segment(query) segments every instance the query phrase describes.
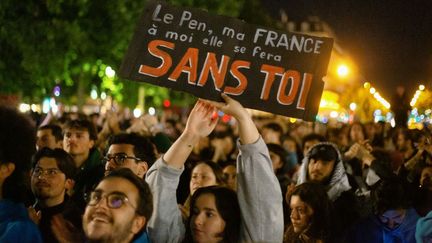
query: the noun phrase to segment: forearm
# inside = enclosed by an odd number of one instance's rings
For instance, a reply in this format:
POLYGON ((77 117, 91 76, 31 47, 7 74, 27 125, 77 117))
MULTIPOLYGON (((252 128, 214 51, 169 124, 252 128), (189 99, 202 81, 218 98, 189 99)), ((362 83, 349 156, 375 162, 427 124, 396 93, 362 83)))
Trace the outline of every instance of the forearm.
POLYGON ((170 166, 178 169, 182 168, 185 162, 191 153, 193 149, 193 147, 197 144, 199 140, 199 136, 191 134, 190 134, 185 131, 172 145, 168 150, 163 156, 163 160, 170 166))
POLYGON ((237 117, 236 116, 237 121, 239 124, 239 137, 242 144, 250 144, 254 143, 259 139, 260 135, 252 119, 249 114, 245 111, 241 116, 237 117))

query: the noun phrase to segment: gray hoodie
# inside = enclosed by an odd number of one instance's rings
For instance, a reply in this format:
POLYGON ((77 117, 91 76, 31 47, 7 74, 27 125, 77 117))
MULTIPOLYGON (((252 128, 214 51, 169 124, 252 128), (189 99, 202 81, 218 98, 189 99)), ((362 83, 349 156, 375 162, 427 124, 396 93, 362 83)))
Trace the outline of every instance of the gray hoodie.
MULTIPOLYGON (((267 147, 261 137, 255 143, 251 144, 242 145, 237 140, 237 145, 239 149, 239 155, 237 159, 237 194, 240 207, 242 220, 241 225, 240 242, 282 242, 283 236, 284 224, 282 202, 282 193, 277 179, 273 171, 272 164, 267 147)), ((185 227, 176 199, 176 191, 181 173, 184 169, 176 169, 169 166, 160 157, 149 170, 146 175, 146 182, 149 184, 153 194, 154 206, 153 216, 148 224, 149 235, 152 242, 181 242, 185 235, 185 227)))

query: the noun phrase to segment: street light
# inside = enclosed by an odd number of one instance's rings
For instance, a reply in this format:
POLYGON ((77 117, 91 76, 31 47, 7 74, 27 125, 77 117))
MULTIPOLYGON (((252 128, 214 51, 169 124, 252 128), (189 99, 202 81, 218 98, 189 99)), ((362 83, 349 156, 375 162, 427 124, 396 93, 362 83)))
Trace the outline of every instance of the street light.
POLYGON ((337 74, 341 77, 346 77, 348 74, 349 73, 349 69, 347 65, 343 64, 342 64, 338 66, 337 70, 337 74))

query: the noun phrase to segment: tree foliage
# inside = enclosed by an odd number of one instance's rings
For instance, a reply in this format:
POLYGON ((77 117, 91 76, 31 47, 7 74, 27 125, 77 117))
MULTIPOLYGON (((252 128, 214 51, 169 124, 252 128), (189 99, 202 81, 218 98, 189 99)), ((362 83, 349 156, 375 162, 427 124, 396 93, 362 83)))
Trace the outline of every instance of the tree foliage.
MULTIPOLYGON (((116 76, 112 77, 105 72, 109 65, 113 70, 118 70, 134 31, 136 23, 147 1, 127 0, 112 0, 108 1, 96 0, 19 0, 1 0, 0 8, 0 92, 14 94, 19 93, 24 101, 40 102, 44 96, 50 96, 55 85, 61 85, 63 102, 67 103, 73 100, 83 103, 93 87, 97 87, 99 93, 103 91, 114 97, 118 101, 129 106, 134 106, 137 102, 137 91, 139 86, 145 86, 146 94, 155 97, 155 105, 160 104, 163 99, 171 97, 181 99, 178 101, 191 101, 182 94, 177 94, 159 87, 129 81, 121 80, 116 76)), ((213 13, 253 20, 258 11, 256 7, 257 1, 236 0, 171 0, 170 3, 181 6, 191 6, 208 10, 213 13)))

